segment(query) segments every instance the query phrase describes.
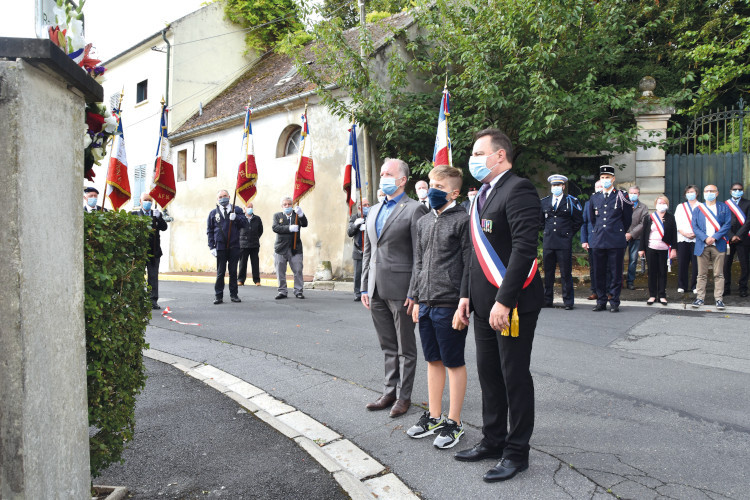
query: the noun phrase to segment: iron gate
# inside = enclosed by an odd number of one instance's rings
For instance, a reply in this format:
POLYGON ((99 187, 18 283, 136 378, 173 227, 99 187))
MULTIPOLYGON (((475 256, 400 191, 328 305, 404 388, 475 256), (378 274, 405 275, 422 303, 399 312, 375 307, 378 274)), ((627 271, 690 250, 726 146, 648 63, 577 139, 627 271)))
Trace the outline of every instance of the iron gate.
POLYGON ((665 191, 673 207, 684 200, 684 190, 687 185, 693 184, 698 186, 699 199, 704 186, 708 184, 716 185, 719 191, 719 199, 723 201, 728 198, 732 183, 737 182, 749 185, 745 175, 750 174, 750 141, 745 136, 745 118, 750 112, 745 109, 745 103, 741 97, 737 108, 718 110, 706 114, 693 120, 684 134, 676 140, 665 161, 665 191))

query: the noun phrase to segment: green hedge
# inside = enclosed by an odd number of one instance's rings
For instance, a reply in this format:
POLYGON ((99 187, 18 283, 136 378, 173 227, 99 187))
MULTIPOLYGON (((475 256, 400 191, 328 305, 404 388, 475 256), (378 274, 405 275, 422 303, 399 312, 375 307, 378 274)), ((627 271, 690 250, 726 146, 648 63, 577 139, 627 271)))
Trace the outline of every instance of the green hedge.
POLYGON ((145 276, 149 234, 151 223, 150 219, 122 212, 95 212, 84 216, 85 319, 86 323, 87 379, 89 425, 97 431, 90 439, 90 455, 91 473, 94 478, 111 463, 120 460, 126 442, 132 439, 135 426, 135 404, 137 395, 145 385, 146 378, 142 358, 142 350, 147 347, 145 340, 145 329, 151 317, 151 304, 145 276))

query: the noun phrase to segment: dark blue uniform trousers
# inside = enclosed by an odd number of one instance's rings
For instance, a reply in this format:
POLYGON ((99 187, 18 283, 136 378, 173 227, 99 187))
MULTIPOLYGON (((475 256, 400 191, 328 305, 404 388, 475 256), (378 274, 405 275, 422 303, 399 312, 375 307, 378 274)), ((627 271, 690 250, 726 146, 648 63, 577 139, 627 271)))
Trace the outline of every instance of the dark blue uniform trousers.
POLYGON ((555 272, 556 266, 559 266, 561 278, 562 292, 563 301, 564 305, 574 306, 574 292, 572 274, 572 252, 571 248, 559 249, 550 249, 544 248, 543 253, 544 285, 545 295, 544 299, 546 304, 551 305, 553 302, 553 293, 555 278, 555 272))
POLYGON ((605 306, 608 300, 608 295, 612 297, 609 300, 611 306, 619 306, 623 279, 623 264, 625 252, 625 248, 595 248, 593 251, 596 280, 596 284, 597 304, 605 306))

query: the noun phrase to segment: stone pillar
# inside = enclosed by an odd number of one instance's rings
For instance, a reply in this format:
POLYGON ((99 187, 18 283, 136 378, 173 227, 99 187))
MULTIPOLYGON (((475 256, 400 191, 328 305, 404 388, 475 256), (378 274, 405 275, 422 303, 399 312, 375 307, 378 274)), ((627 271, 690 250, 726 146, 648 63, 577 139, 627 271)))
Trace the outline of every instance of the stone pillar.
MULTIPOLYGON (((659 100, 652 94, 657 82, 651 77, 647 76, 643 78, 639 84, 639 89, 642 93, 640 102, 633 111, 638 129, 638 141, 660 142, 666 139, 668 121, 674 112, 674 108, 660 105, 659 100)), ((635 182, 641 189, 641 199, 650 209, 654 208, 656 197, 665 193, 665 150, 657 146, 645 148, 638 145, 635 156, 636 163, 635 182)))
POLYGON ((90 491, 85 346, 83 260, 82 255, 83 229, 82 196, 84 110, 86 99, 102 100, 102 89, 49 40, 0 38, 0 185, 3 191, 0 202, 3 220, 0 226, 0 431, 0 499, 88 498, 90 491))

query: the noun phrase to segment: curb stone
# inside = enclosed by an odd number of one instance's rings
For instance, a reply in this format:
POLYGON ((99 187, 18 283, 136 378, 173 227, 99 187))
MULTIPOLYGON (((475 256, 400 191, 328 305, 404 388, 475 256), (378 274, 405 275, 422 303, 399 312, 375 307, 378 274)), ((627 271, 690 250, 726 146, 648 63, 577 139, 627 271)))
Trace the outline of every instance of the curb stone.
POLYGON ((248 411, 296 443, 332 475, 345 492, 353 499, 419 499, 417 495, 393 473, 382 474, 388 470, 373 458, 352 443, 306 414, 283 402, 274 398, 260 389, 212 366, 153 349, 144 349, 143 356, 171 365, 232 399, 248 411), (363 478, 363 470, 373 469, 369 474, 363 478), (239 387, 248 397, 235 391, 239 387))

